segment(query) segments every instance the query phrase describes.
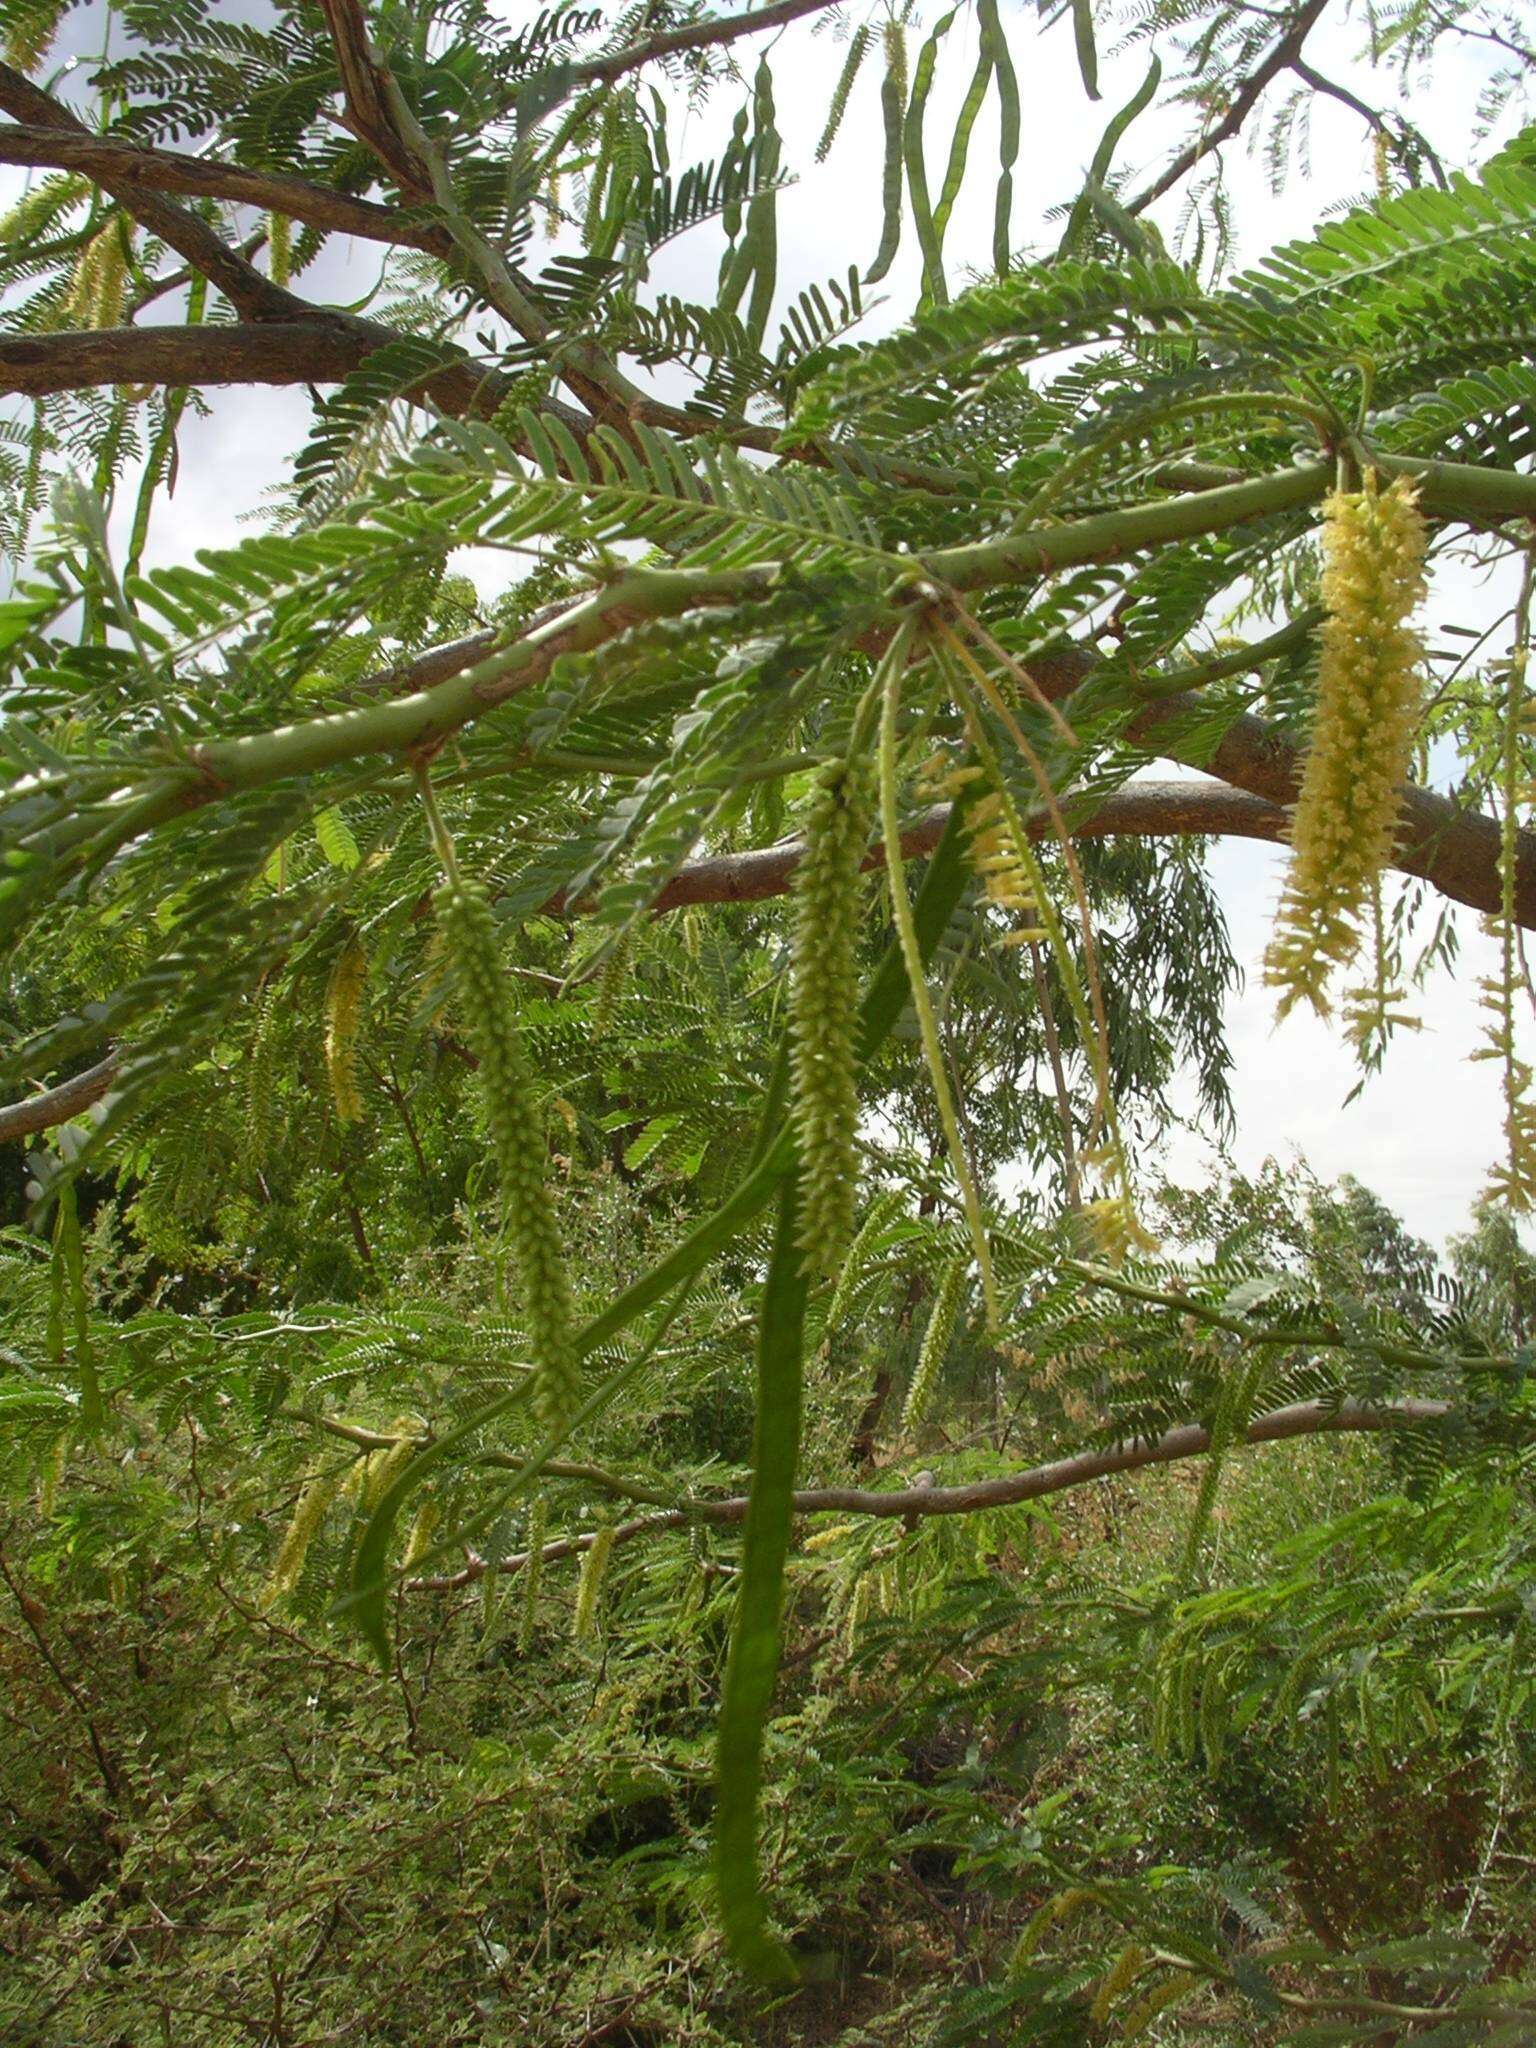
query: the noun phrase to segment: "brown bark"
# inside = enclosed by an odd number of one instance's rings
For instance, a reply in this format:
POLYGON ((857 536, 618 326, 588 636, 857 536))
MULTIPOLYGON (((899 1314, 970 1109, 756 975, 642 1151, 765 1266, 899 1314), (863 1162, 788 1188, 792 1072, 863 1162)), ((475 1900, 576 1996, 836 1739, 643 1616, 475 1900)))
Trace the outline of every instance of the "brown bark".
MULTIPOLYGON (((915 1484, 902 1490, 880 1491, 851 1487, 806 1488, 793 1496, 796 1514, 853 1514, 902 1519, 975 1513, 1019 1504, 1072 1489, 1104 1477, 1201 1456, 1209 1449, 1209 1432, 1199 1424, 1184 1424, 1151 1441, 1133 1440, 999 1477, 949 1486, 915 1484)), ((1450 1412, 1450 1403, 1407 1399, 1393 1402, 1301 1402, 1256 1418, 1246 1430, 1245 1442, 1256 1445, 1323 1433, 1374 1431, 1439 1420, 1450 1412)), ((700 1521, 720 1526, 744 1522, 749 1500, 743 1496, 718 1501, 696 1500, 615 1526, 615 1542, 700 1521)), ((490 1571, 514 1573, 528 1561, 521 1552, 493 1563, 478 1557, 457 1572, 407 1582, 408 1591, 450 1591, 474 1582, 490 1571)), ((591 1534, 552 1541, 541 1552, 546 1563, 589 1549, 594 1539, 591 1534)))
POLYGON ((0 125, 0 163, 73 172, 100 184, 248 205, 285 215, 313 228, 393 245, 414 247, 446 258, 452 254, 451 239, 439 224, 417 220, 397 209, 343 193, 287 173, 262 171, 167 150, 144 148, 108 137, 41 124, 0 125))

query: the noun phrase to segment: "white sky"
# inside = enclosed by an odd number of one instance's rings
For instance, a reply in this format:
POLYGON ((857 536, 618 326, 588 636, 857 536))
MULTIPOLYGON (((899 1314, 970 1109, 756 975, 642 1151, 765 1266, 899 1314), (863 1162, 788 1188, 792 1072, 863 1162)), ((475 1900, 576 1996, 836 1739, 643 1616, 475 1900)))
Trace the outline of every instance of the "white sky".
MULTIPOLYGON (((1492 950, 1471 913, 1460 913, 1463 952, 1457 975, 1438 972, 1414 1005, 1425 1029, 1398 1038, 1385 1071, 1347 1108, 1357 1076, 1346 1048, 1318 1022, 1296 1015, 1277 1029, 1258 970, 1284 859, 1278 850, 1232 841, 1211 856, 1247 985, 1229 1006, 1238 1125, 1232 1156, 1246 1169, 1299 1152, 1323 1178, 1352 1171, 1399 1211, 1413 1230, 1436 1241, 1462 1227, 1499 1146, 1499 1099, 1493 1064, 1468 1062, 1480 1035, 1477 978, 1492 968, 1492 950)), ((780 200, 779 279, 782 298, 872 257, 878 235, 880 162, 879 61, 867 59, 837 145, 822 168, 812 158, 845 49, 826 23, 783 31, 773 61, 786 163, 802 180, 780 200)), ((1023 99, 1023 139, 1015 174, 1014 243, 1055 241, 1045 210, 1073 196, 1109 115, 1129 97, 1145 71, 1146 50, 1101 55, 1102 102, 1090 106, 1081 90, 1067 21, 1042 34, 1033 7, 1003 0, 1023 99)), ((303 391, 210 393, 214 417, 185 432, 177 495, 159 510, 151 559, 185 559, 194 547, 231 543, 306 434, 310 407, 303 391)), ((1245 261, 1275 241, 1307 233, 1320 213, 1371 185, 1370 142, 1357 118, 1332 101, 1318 102, 1312 121, 1313 178, 1299 177, 1276 199, 1241 142, 1227 149, 1245 261)), ((990 258, 996 118, 989 103, 972 138, 970 173, 946 241, 952 285, 990 258)), ((1448 50, 1437 69, 1431 104, 1412 109, 1453 162, 1471 138, 1483 69, 1474 56, 1448 50)), ((974 18, 958 20, 942 54, 928 121, 930 187, 941 179, 953 112, 975 62, 974 18)), ((672 247, 658 282, 707 299, 721 245, 709 226, 672 247)), ((1380 106, 1395 102, 1395 80, 1359 73, 1349 60, 1353 34, 1317 34, 1308 57, 1380 106)), ((377 251, 338 252, 298 286, 354 300, 375 280, 377 251)), ((722 92, 674 136, 673 165, 717 154, 735 100, 722 92)), ((1144 117, 1122 145, 1121 161, 1154 170, 1183 129, 1177 118, 1144 117)), ((886 329, 915 301, 917 267, 909 226, 901 255, 879 291, 887 303, 866 331, 886 329)), ((1436 591, 1437 612, 1471 625, 1487 615, 1488 596, 1460 577, 1436 591)), ((1210 1149, 1192 1132, 1170 1143, 1170 1165, 1191 1182, 1209 1169, 1210 1149)), ((71 48, 94 48, 99 31, 85 10, 72 18, 71 48)), ((1177 195, 1154 215, 1168 233, 1177 221, 1177 195)), ((513 0, 507 16, 530 20, 539 6, 513 0)), ((8 204, 20 180, 1 173, 0 203, 8 204)))

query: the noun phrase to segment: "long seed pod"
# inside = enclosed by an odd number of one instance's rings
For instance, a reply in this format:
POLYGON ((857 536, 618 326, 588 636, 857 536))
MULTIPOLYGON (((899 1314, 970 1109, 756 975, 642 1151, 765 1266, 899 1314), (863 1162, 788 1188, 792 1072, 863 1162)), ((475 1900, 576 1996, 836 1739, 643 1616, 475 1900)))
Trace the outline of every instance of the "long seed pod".
POLYGON ((524 1311, 534 1353, 533 1404, 538 1418, 551 1433, 561 1429, 579 1402, 580 1378, 565 1257, 547 1174, 548 1147, 532 1081, 526 1064, 502 967, 494 917, 484 891, 460 878, 448 836, 424 780, 423 797, 447 879, 436 900, 437 919, 454 972, 463 1024, 480 1063, 479 1078, 497 1162, 507 1231, 522 1285, 524 1311))
POLYGON ((614 1540, 613 1524, 605 1524, 597 1530, 583 1558, 578 1580, 577 1595, 573 1615, 573 1636, 578 1641, 590 1640, 596 1633, 599 1598, 614 1540))
POLYGON ((357 1055, 362 1023, 368 971, 367 955, 355 937, 343 948, 334 965, 326 992, 324 1043, 326 1063, 338 1120, 344 1124, 361 1120, 364 1108, 357 1078, 357 1055))
POLYGON ((863 280, 867 285, 881 281, 889 270, 899 248, 901 232, 903 183, 903 130, 906 95, 906 51, 904 30, 899 22, 891 21, 884 28, 886 71, 881 90, 884 137, 884 166, 882 178, 882 232, 878 251, 863 280))
POLYGON ((941 1277, 903 1409, 902 1426, 908 1433, 916 1429, 928 1410, 969 1287, 970 1257, 964 1254, 949 1262, 941 1277))
POLYGON ((851 1236, 858 1186, 856 1136, 859 1104, 856 1080, 857 980, 855 960, 860 868, 867 843, 872 805, 871 779, 865 764, 838 760, 821 771, 805 835, 805 852, 796 870, 791 980, 792 1118, 800 1151, 802 1197, 800 1245, 820 1273, 834 1272, 851 1236))
POLYGON ((1325 506, 1323 596, 1325 610, 1313 735, 1290 828, 1292 855, 1274 935, 1265 957, 1265 980, 1280 991, 1279 1016, 1304 999, 1322 1016, 1329 1012, 1328 982, 1334 969, 1350 964, 1360 947, 1361 921, 1393 849, 1400 813, 1400 788, 1409 767, 1422 703, 1422 645, 1410 622, 1425 593, 1426 532, 1412 485, 1401 479, 1382 492, 1373 477, 1362 491, 1332 493, 1325 506))
POLYGON ((352 1467, 340 1467, 312 1477, 302 1491, 274 1562, 262 1600, 262 1608, 268 1608, 297 1587, 308 1551, 323 1522, 328 1511, 350 1476, 352 1467))

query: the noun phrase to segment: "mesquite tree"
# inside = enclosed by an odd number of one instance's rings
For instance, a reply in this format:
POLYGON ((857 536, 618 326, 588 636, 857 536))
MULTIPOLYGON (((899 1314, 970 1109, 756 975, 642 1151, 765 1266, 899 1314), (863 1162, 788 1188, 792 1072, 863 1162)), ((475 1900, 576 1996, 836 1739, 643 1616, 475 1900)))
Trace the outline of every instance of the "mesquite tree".
MULTIPOLYGON (((1438 958, 1440 900, 1491 920, 1504 966, 1485 992, 1506 1107, 1496 1194, 1514 1212, 1536 1196, 1536 1105, 1517 1039, 1536 880, 1528 804, 1536 138, 1515 120, 1536 60, 1517 20, 1475 5, 1396 8, 1373 49, 1417 78, 1447 42, 1492 49, 1480 161, 1314 68, 1328 0, 1132 9, 1146 73, 1103 129, 1071 205, 1047 219, 1014 188, 1024 69, 1037 36, 1074 33, 1086 105, 1115 8, 929 10, 857 0, 504 11, 475 0, 69 5, 12 0, 0 160, 29 174, 3 235, 6 537, 19 561, 0 620, 5 670, 2 928, 14 965, 0 1135, 31 1141, 29 1203, 52 1287, 41 1353, 18 1370, 12 1452, 45 1461, 107 1439, 145 1376, 206 1401, 226 1336, 244 1343, 242 1399, 369 1462, 366 1485, 317 1468, 272 1563, 267 1598, 290 1599, 327 1517, 351 1515, 332 1612, 388 1662, 396 1591, 440 1589, 585 1553, 577 1626, 589 1630, 609 1551, 656 1528, 745 1525, 718 1736, 718 1913, 735 1957, 768 1978, 794 1975, 759 1878, 757 1805, 796 1518, 975 1514, 1143 1465, 1206 1457, 1182 1581, 1195 1569, 1227 1446, 1334 1431, 1400 1430, 1441 1461, 1507 1455, 1522 1442, 1523 1340, 1382 1294, 1344 1301, 1233 1256, 1173 1274, 1138 1208, 1139 1142, 1181 1060, 1223 1104, 1219 1009, 1231 969, 1199 847, 1227 833, 1291 846, 1269 967, 1278 1002, 1334 1010, 1370 1066, 1411 1009, 1417 926, 1438 958), (1094 1440, 1057 1463, 892 1488, 804 1470, 805 1367, 895 1255, 912 1269, 904 1322, 935 1295, 899 1426, 918 1430, 958 1330, 1024 1375, 1082 1358, 1094 1440), (313 420, 259 529, 239 545, 148 568, 153 522, 213 386, 304 386, 313 420), (689 1491, 573 1459, 608 1419, 739 1342, 743 1297, 757 1360, 749 1486, 689 1491), (1274 147, 1318 93, 1352 110, 1376 188, 1314 233, 1234 272, 1225 152, 1256 126, 1274 147), (781 287, 777 220, 791 179, 775 100, 830 89, 823 157, 856 95, 879 95, 884 164, 838 166, 877 195, 878 243, 792 297, 781 287), (136 1238, 184 1290, 150 1327, 87 1299, 79 1192, 115 1177, 136 1238), (1425 580, 1452 549, 1511 570, 1449 650, 1422 637, 1425 580), (437 1317, 414 1252, 450 1231, 485 1250, 484 1318, 437 1317), (309 288, 341 238, 373 251, 380 282, 350 309, 309 288), (410 1397, 359 1421, 396 1311, 414 1346, 410 1397), (959 276, 945 236, 988 185, 992 274, 959 276), (385 1316, 366 1345, 343 1319, 322 1343, 291 1311, 350 1293, 385 1316), (719 265, 706 299, 665 290, 667 245, 687 234, 719 265), (561 1534, 554 1481, 645 1512, 561 1534), (872 293, 915 241, 918 297, 900 324, 872 293), (975 63, 951 133, 924 118, 944 66, 975 63), (731 113, 711 161, 677 159, 697 105, 731 113), (1170 107, 1193 118, 1149 170, 1138 137, 1170 107), (997 1171, 1025 1156, 1037 1192, 1004 1202, 997 1171), (1148 777, 1151 756, 1205 771, 1201 780, 1148 777)), ((899 1427, 888 1373, 859 1415, 858 1456, 899 1427)))

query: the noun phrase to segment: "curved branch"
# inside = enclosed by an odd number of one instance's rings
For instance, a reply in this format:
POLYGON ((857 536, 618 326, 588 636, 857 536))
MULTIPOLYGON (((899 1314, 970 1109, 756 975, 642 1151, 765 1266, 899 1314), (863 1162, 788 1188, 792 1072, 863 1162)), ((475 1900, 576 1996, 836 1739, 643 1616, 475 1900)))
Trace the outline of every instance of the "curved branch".
MULTIPOLYGON (((1207 1428, 1186 1423, 1151 1441, 1132 1440, 998 1477, 949 1486, 918 1484, 892 1492, 840 1486, 802 1490, 793 1495, 797 1515, 847 1514, 912 1521, 928 1516, 969 1514, 1013 1506, 1072 1489, 1112 1475, 1180 1461, 1206 1453, 1211 1442, 1207 1428)), ((1325 1433, 1376 1431, 1439 1420, 1451 1412, 1448 1402, 1408 1399, 1382 1403, 1312 1401, 1290 1405, 1254 1419, 1246 1431, 1246 1443, 1254 1445, 1325 1433)), ((742 1496, 719 1501, 696 1499, 613 1527, 615 1543, 699 1521, 726 1526, 744 1521, 748 1499, 742 1496)), ((439 1592, 460 1589, 490 1572, 515 1573, 528 1562, 526 1551, 492 1562, 476 1557, 457 1572, 406 1581, 406 1590, 439 1592)), ((590 1534, 554 1540, 542 1548, 543 1562, 553 1562, 589 1549, 595 1537, 590 1534)))
POLYGON ((568 75, 572 88, 612 84, 620 77, 657 59, 729 43, 748 35, 782 27, 808 15, 839 4, 841 0, 776 0, 771 4, 746 13, 698 21, 647 36, 607 56, 571 65, 568 75))
POLYGON ((440 225, 414 220, 399 210, 349 195, 289 174, 260 171, 172 151, 148 148, 92 134, 38 125, 0 125, 0 163, 73 172, 106 186, 111 184, 247 205, 278 213, 316 228, 378 242, 421 249, 446 258, 452 255, 452 240, 440 225))
POLYGON ((0 1108, 0 1143, 22 1139, 67 1122, 86 1111, 109 1091, 118 1069, 117 1053, 113 1051, 92 1067, 46 1091, 0 1108))
MULTIPOLYGON (((1212 783, 1148 782, 1132 783, 1108 796, 1072 827, 1075 838, 1115 837, 1236 836, 1277 843, 1285 841, 1286 812, 1261 798, 1212 783)), ((658 894, 653 909, 662 912, 688 906, 743 903, 769 899, 788 892, 803 853, 803 841, 790 838, 773 846, 707 858, 685 865, 658 894)), ((901 834, 901 854, 906 860, 929 854, 939 842, 951 809, 939 804, 926 812, 901 834)), ((586 906, 561 894, 544 907, 548 915, 579 914, 586 906)), ((1031 837, 1052 838, 1051 820, 1042 814, 1028 818, 1031 837)), ((876 842, 865 855, 861 868, 868 871, 884 865, 884 843, 876 842)))
MULTIPOLYGON (((1449 798, 1410 784, 1400 791, 1401 813, 1393 866, 1430 883, 1438 892, 1484 914, 1497 914, 1501 906, 1499 823, 1485 814, 1463 809, 1449 798)), ((1159 749, 1166 757, 1183 760, 1274 807, 1291 807, 1299 796, 1303 753, 1266 721, 1249 713, 1236 716, 1213 751, 1193 750, 1174 739, 1159 749)), ((1536 833, 1521 829, 1516 844, 1515 913, 1519 925, 1536 929, 1536 833)), ((1127 736, 1155 747, 1159 727, 1185 720, 1205 709, 1192 694, 1163 699, 1133 720, 1127 736)), ((1254 831, 1243 836, 1268 836, 1254 831)))

